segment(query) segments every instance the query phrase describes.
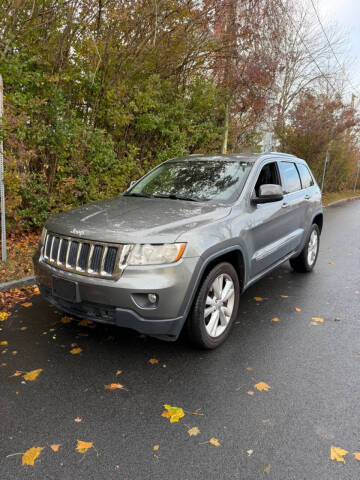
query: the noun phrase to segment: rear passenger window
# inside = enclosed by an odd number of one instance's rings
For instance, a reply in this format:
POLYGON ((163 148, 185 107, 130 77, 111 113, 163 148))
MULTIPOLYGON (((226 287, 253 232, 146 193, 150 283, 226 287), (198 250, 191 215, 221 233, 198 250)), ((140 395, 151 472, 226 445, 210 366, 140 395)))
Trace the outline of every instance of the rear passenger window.
POLYGON ((309 170, 306 165, 301 164, 297 164, 297 167, 300 175, 302 186, 302 188, 307 188, 315 184, 314 183, 314 182, 309 170))
POLYGON ((282 180, 284 193, 290 193, 301 189, 301 184, 299 174, 297 169, 294 163, 290 162, 279 162, 279 167, 282 180))

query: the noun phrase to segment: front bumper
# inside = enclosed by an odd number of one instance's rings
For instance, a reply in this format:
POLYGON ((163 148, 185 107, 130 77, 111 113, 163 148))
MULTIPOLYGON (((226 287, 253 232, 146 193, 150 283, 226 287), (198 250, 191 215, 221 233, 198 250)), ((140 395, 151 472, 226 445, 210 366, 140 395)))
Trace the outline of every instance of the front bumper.
POLYGON ((198 265, 199 258, 185 258, 174 264, 162 266, 138 266, 126 267, 121 277, 115 280, 88 277, 56 269, 42 261, 37 253, 34 257, 36 280, 45 299, 62 310, 72 315, 96 321, 133 329, 141 333, 152 335, 164 335, 176 338, 180 333, 186 318, 187 304, 192 292, 190 287, 193 274, 198 265), (76 302, 70 302, 53 294, 52 282, 53 276, 76 282, 79 294, 76 302), (148 293, 155 293, 159 299, 155 307, 144 301, 148 293))

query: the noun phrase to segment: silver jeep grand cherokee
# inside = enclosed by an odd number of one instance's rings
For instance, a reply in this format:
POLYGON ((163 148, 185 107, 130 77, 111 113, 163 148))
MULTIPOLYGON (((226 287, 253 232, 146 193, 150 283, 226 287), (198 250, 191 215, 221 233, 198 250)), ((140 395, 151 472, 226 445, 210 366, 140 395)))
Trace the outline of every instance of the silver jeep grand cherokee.
POLYGON ((177 339, 185 323, 191 339, 204 348, 215 348, 226 338, 236 317, 241 292, 287 259, 296 271, 307 272, 312 271, 317 258, 323 219, 320 190, 305 161, 281 152, 249 155, 197 155, 169 160, 155 168, 118 197, 86 205, 48 218, 42 233, 39 250, 34 258, 37 281, 43 296, 60 309, 74 316, 130 328, 143 333, 171 340, 177 339))

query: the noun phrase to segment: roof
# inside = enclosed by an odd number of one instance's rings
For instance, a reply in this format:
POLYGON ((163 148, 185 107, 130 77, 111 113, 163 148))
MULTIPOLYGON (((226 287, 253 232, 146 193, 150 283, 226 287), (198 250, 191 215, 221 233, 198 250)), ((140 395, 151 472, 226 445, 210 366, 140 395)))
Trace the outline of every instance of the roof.
POLYGON ((193 161, 197 160, 206 161, 232 161, 237 160, 242 161, 248 163, 254 163, 261 158, 276 157, 276 159, 283 157, 284 159, 289 158, 296 161, 301 160, 291 154, 279 152, 264 152, 262 153, 254 153, 214 154, 191 154, 187 156, 175 158, 168 160, 169 162, 176 161, 193 161))

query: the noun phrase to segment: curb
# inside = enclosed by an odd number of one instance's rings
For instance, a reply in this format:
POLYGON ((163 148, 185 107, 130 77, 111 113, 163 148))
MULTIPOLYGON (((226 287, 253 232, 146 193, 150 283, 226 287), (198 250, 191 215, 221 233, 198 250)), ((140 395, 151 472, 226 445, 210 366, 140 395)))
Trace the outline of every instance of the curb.
POLYGON ((326 208, 327 208, 334 205, 348 202, 354 200, 360 200, 360 195, 355 196, 351 197, 350 197, 338 200, 329 204, 323 207, 326 208))
POLYGON ((7 282, 3 283, 0 283, 0 292, 2 292, 8 290, 12 288, 21 288, 25 286, 32 285, 34 285, 35 281, 35 277, 34 275, 32 276, 27 276, 20 279, 7 282))

